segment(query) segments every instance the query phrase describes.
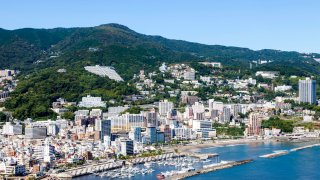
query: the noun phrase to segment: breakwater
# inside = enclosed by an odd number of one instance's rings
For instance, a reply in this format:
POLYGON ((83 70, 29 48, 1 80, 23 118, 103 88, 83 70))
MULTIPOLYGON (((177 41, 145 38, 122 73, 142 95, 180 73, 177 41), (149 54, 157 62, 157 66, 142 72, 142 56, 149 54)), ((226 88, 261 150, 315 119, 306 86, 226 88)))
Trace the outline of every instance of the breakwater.
POLYGON ((297 151, 302 150, 308 148, 317 147, 315 146, 320 146, 320 144, 311 144, 313 145, 309 145, 296 148, 291 149, 290 151, 297 151))
POLYGON ((232 167, 241 165, 249 163, 253 161, 252 159, 246 159, 248 160, 232 161, 226 162, 211 166, 207 166, 203 168, 193 171, 183 173, 174 175, 167 178, 165 179, 174 180, 178 180, 183 179, 197 175, 202 174, 208 173, 214 171, 216 171, 222 169, 230 168, 232 167))
POLYGON ((293 148, 289 150, 281 150, 275 151, 272 153, 267 154, 259 156, 259 157, 264 158, 272 158, 288 154, 288 153, 298 151, 309 148, 320 146, 320 144, 310 144, 312 145, 300 146, 302 147, 293 148))
POLYGON ((286 150, 278 150, 280 151, 276 151, 272 153, 268 154, 266 154, 258 157, 265 158, 272 158, 284 155, 290 153, 286 150))

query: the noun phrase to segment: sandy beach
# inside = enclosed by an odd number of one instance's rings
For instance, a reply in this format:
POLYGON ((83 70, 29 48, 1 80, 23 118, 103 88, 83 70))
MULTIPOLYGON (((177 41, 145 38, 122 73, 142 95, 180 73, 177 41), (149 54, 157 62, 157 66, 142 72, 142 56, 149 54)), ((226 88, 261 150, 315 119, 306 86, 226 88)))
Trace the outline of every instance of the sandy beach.
MULTIPOLYGON (((231 139, 227 140, 223 140, 207 141, 202 142, 204 143, 193 142, 189 144, 185 145, 180 145, 169 147, 165 150, 173 151, 176 149, 177 149, 179 153, 191 153, 199 151, 200 149, 216 147, 227 146, 232 146, 239 145, 256 143, 269 142, 276 142, 280 140, 280 139, 234 139, 235 140, 231 139)), ((304 138, 297 141, 289 141, 293 143, 295 142, 308 141, 312 142, 311 141, 319 140, 319 138, 308 138, 304 139, 304 138)), ((282 142, 283 141, 287 141, 287 139, 281 139, 282 142)))
POLYGON ((202 142, 204 143, 193 142, 189 144, 183 145, 178 145, 165 148, 164 149, 168 151, 175 151, 176 148, 180 153, 186 153, 190 152, 190 153, 199 151, 201 149, 207 148, 224 146, 229 145, 237 145, 253 143, 268 142, 274 142, 277 140, 271 139, 264 140, 260 139, 258 140, 252 139, 238 139, 234 140, 224 140, 206 141, 202 142))

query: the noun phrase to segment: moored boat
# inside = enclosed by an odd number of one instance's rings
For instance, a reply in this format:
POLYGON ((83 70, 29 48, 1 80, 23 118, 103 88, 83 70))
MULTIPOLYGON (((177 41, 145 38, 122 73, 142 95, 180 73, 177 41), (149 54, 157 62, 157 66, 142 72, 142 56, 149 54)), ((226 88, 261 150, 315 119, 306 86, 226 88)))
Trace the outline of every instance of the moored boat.
POLYGON ((165 179, 165 176, 162 174, 157 174, 156 176, 158 180, 165 179))

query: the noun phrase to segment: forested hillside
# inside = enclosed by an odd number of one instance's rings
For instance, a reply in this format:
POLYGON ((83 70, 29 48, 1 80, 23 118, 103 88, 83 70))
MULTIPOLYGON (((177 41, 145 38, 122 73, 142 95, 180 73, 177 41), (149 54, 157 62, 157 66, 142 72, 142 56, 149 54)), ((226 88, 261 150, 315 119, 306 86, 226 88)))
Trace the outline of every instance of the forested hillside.
POLYGON ((48 109, 53 101, 59 97, 63 97, 70 101, 74 101, 87 94, 102 96, 104 100, 121 98, 125 95, 138 92, 134 87, 127 86, 126 82, 120 83, 93 75, 85 71, 83 67, 87 65, 97 65, 113 66, 120 75, 127 81, 142 69, 148 71, 157 70, 162 62, 173 63, 179 62, 188 63, 203 61, 215 61, 220 62, 225 66, 249 70, 249 63, 253 64, 251 71, 262 70, 276 70, 287 75, 314 75, 320 73, 319 64, 313 58, 319 58, 319 54, 304 54, 296 52, 289 52, 274 50, 264 50, 254 51, 247 48, 231 47, 216 45, 207 45, 178 40, 172 40, 157 36, 150 36, 138 33, 124 26, 117 24, 107 24, 94 27, 82 28, 31 29, 5 30, 0 28, 0 69, 8 68, 22 71, 18 77, 20 81, 15 92, 11 94, 11 99, 6 102, 7 109, 12 110, 17 118, 36 117, 49 117, 53 113, 48 109), (64 73, 56 72, 60 68, 64 68, 68 71, 64 73), (266 61, 269 63, 254 65, 259 61, 266 61))

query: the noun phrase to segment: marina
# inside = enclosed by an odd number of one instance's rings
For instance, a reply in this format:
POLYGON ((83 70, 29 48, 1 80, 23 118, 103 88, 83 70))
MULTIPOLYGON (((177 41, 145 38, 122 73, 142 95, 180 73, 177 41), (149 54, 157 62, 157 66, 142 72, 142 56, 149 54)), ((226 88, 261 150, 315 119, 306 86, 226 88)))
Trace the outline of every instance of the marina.
POLYGON ((180 154, 169 153, 167 154, 159 155, 151 157, 137 158, 125 161, 106 162, 95 164, 88 165, 67 170, 64 172, 53 175, 60 178, 67 179, 86 175, 93 174, 100 176, 107 176, 111 175, 117 177, 127 177, 133 174, 144 174, 152 172, 150 168, 152 164, 165 165, 171 165, 175 166, 186 165, 183 159, 187 159, 184 154, 180 155, 180 154), (144 164, 145 170, 138 169, 132 166, 141 164, 144 164), (105 173, 105 171, 111 171, 115 174, 109 173, 105 173), (177 157, 178 161, 174 161, 177 157), (128 168, 124 170, 124 166, 128 168))
POLYGON ((164 171, 160 173, 162 176, 169 177, 176 174, 182 174, 186 172, 193 171, 197 170, 204 167, 211 167, 208 165, 217 164, 218 166, 219 162, 218 154, 210 154, 206 153, 202 154, 197 154, 193 153, 192 155, 180 154, 169 153, 152 157, 141 158, 137 158, 121 162, 119 161, 113 163, 109 162, 87 166, 77 168, 68 170, 65 172, 60 173, 53 176, 63 179, 70 179, 76 177, 93 174, 96 177, 104 178, 127 179, 131 178, 135 176, 144 176, 149 174, 153 172, 155 168, 165 167, 169 167, 172 169, 169 171, 164 171))
POLYGON ((174 169, 170 171, 164 171, 156 175, 158 179, 167 178, 174 175, 178 174, 182 174, 188 172, 197 170, 204 167, 211 167, 209 166, 213 164, 215 165, 219 165, 218 158, 212 159, 202 159, 198 157, 190 156, 180 156, 173 158, 169 158, 164 161, 161 160, 145 162, 144 164, 138 164, 126 166, 110 171, 98 173, 95 173, 96 176, 114 178, 122 179, 125 178, 130 178, 139 175, 143 175, 141 176, 147 175, 153 172, 154 168, 165 167, 170 167, 174 169))
POLYGON ((123 168, 112 170, 113 171, 108 171, 100 173, 95 173, 94 175, 98 176, 102 178, 102 177, 113 178, 121 179, 126 178, 130 178, 134 176, 139 174, 142 175, 149 174, 154 171, 154 170, 149 167, 150 168, 146 168, 130 167, 121 167, 123 168))
MULTIPOLYGON (((280 174, 283 178, 287 176, 286 174, 281 174, 280 169, 272 169, 274 166, 274 162, 287 164, 280 159, 289 159, 292 161, 296 161, 291 156, 300 156, 305 153, 315 152, 319 149, 318 147, 310 148, 307 150, 300 153, 300 151, 295 152, 291 152, 287 155, 280 158, 275 158, 271 161, 267 160, 270 158, 260 158, 260 154, 267 154, 275 151, 287 149, 288 150, 300 147, 309 146, 310 142, 289 143, 279 142, 268 142, 264 143, 254 143, 238 146, 230 146, 206 148, 199 150, 198 154, 218 154, 219 156, 201 160, 198 158, 190 156, 186 153, 184 157, 169 158, 164 161, 151 161, 146 163, 142 163, 134 165, 133 168, 137 167, 137 168, 141 169, 145 168, 154 170, 152 172, 143 174, 138 172, 130 177, 124 177, 121 179, 129 179, 136 180, 143 179, 147 180, 162 179, 162 178, 169 179, 179 178, 191 180, 204 179, 220 179, 223 177, 228 177, 225 179, 232 179, 239 176, 241 179, 251 179, 249 178, 265 175, 274 178, 271 174, 266 175, 264 171, 258 171, 257 174, 245 173, 246 172, 251 172, 251 169, 256 166, 264 166, 267 162, 269 170, 275 171, 279 170, 278 174, 280 174), (234 162, 245 160, 253 160, 252 162, 241 165, 237 165, 229 166, 234 162), (232 172, 236 175, 231 175, 230 172, 232 172), (240 176, 244 176, 245 178, 240 177, 240 176)), ((103 180, 114 179, 119 179, 122 177, 114 178, 107 176, 96 176, 102 173, 110 172, 111 175, 115 174, 112 169, 105 172, 97 173, 86 176, 81 176, 74 178, 77 180, 92 180, 99 179, 103 180)), ((295 173, 299 173, 303 178, 306 175, 300 171, 295 173)), ((289 166, 284 167, 293 171, 296 171, 289 166)), ((122 168, 117 168, 116 171, 120 172, 122 168)), ((312 175, 316 171, 310 171, 312 175)), ((312 170, 313 166, 308 168, 312 170)), ((130 166, 126 166, 126 168, 130 168, 130 166)), ((291 179, 295 179, 292 176, 291 179)))

